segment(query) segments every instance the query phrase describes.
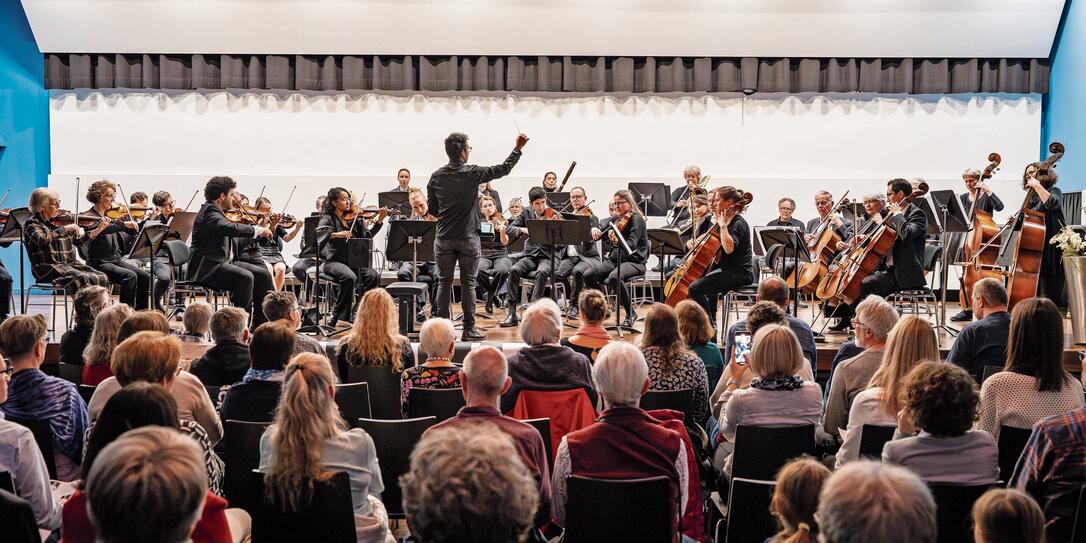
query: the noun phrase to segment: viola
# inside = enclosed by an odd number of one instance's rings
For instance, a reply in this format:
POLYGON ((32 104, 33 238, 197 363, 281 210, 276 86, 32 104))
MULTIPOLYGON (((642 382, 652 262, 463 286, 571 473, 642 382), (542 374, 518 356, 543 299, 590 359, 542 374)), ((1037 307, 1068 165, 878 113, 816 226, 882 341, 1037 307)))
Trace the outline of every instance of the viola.
MULTIPOLYGON (((1019 213, 1013 219, 1020 233, 1004 250, 1013 249, 1012 261, 1008 270, 1009 278, 1007 284, 1008 300, 1008 309, 1012 309, 1019 301, 1036 296, 1039 280, 1042 256, 1045 243, 1045 211, 1031 209, 1030 205, 1036 192, 1030 186, 1019 213)), ((1055 166, 1065 152, 1064 144, 1054 141, 1049 147, 1050 154, 1038 168, 1035 175, 1047 175, 1055 166)))
POLYGON ((244 206, 238 198, 233 197, 233 208, 229 210, 224 210, 225 217, 231 222, 255 226, 258 225, 258 220, 265 216, 250 206, 244 206))
MULTIPOLYGON (((1002 274, 997 267, 1000 249, 999 243, 1000 229, 994 220, 992 214, 978 208, 977 204, 981 195, 981 189, 975 188, 973 196, 973 204, 970 211, 970 230, 966 233, 962 247, 964 264, 962 286, 959 292, 959 300, 963 308, 971 307, 973 288, 977 281, 986 278, 1001 278, 1002 274)), ((988 158, 989 164, 985 167, 978 182, 990 179, 1001 163, 1001 156, 997 153, 989 153, 988 158)))
POLYGON ((140 206, 127 206, 122 203, 117 203, 105 212, 104 216, 113 220, 142 220, 155 208, 140 206))
MULTIPOLYGON (((682 260, 672 275, 667 281, 664 287, 665 303, 670 306, 675 307, 680 302, 688 298, 688 291, 691 284, 705 275, 719 259, 722 243, 720 235, 721 225, 714 225, 698 239, 691 250, 682 260)), ((753 194, 745 191, 734 204, 727 210, 736 209, 740 214, 753 200, 753 194)))

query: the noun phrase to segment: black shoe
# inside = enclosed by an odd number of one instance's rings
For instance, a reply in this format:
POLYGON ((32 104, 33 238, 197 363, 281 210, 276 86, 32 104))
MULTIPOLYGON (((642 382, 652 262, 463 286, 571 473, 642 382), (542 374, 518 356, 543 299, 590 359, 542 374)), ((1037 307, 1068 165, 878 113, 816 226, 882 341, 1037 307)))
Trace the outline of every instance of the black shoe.
POLYGON ((579 312, 577 307, 570 305, 566 312, 567 318, 572 319, 577 319, 579 316, 579 312))
POLYGON ((494 309, 493 300, 492 298, 488 298, 484 308, 484 312, 489 315, 493 315, 494 309))
POLYGON ((473 326, 471 327, 465 327, 462 332, 462 341, 468 342, 469 341, 480 341, 486 338, 485 334, 473 326))
POLYGON ((633 327, 637 320, 637 315, 631 311, 626 317, 622 323, 623 326, 633 327))
POLYGON ((833 332, 842 332, 847 330, 851 328, 851 319, 839 319, 839 323, 837 325, 829 327, 829 330, 833 332))
POLYGON ((520 322, 516 315, 515 311, 510 311, 506 319, 505 319, 499 323, 499 327, 506 328, 517 326, 520 322))
POLYGON ((952 321, 958 322, 973 321, 973 314, 971 310, 963 310, 949 318, 952 321))

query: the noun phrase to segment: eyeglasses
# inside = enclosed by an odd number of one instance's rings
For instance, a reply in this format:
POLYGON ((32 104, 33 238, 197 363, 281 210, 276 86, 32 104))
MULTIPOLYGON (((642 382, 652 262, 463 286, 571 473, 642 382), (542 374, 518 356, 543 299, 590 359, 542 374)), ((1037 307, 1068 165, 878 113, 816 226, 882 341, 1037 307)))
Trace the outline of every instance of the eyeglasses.
POLYGON ((793 209, 795 208, 782 206, 783 207, 779 207, 780 212, 781 211, 785 211, 790 212, 795 210, 793 209))
POLYGON ((854 318, 851 323, 853 328, 855 329, 861 326, 865 326, 863 322, 859 321, 854 318))
POLYGON ((6 369, 2 370, 0 370, 0 376, 5 377, 10 379, 13 374, 14 368, 12 367, 7 367, 6 369))

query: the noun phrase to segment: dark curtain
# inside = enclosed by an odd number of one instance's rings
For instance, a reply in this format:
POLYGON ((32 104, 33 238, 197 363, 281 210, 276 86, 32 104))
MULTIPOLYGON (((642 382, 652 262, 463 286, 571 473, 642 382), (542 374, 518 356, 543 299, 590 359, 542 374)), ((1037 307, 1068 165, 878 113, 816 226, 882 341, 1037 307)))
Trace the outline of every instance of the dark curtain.
POLYGON ((45 54, 46 86, 51 89, 77 89, 141 88, 190 90, 249 89, 332 91, 501 91, 605 93, 836 92, 932 94, 959 93, 1047 93, 1049 68, 1048 59, 918 59, 611 57, 557 57, 294 55, 49 54, 45 54))

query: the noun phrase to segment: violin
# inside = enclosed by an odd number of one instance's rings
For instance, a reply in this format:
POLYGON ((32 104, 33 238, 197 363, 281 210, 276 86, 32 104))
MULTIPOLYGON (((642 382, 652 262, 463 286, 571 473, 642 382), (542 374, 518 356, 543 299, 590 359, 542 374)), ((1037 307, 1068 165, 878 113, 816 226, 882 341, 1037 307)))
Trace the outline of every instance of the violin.
POLYGON ((265 214, 259 212, 250 206, 244 206, 236 196, 232 198, 234 206, 231 210, 224 210, 224 214, 229 221, 236 223, 257 226, 259 219, 263 218, 265 214))
POLYGON ((541 218, 551 220, 558 220, 562 219, 561 213, 557 211, 550 207, 546 207, 541 214, 541 218))
POLYGON ((400 209, 393 209, 385 207, 369 206, 358 208, 352 205, 352 209, 348 211, 344 219, 349 221, 354 220, 356 214, 360 215, 361 218, 369 220, 378 216, 382 211, 386 211, 389 216, 397 216, 401 214, 400 209))
POLYGON ((140 206, 127 206, 122 203, 115 203, 112 207, 105 212, 104 216, 113 220, 142 220, 155 208, 140 206))
POLYGON ((509 222, 501 213, 495 211, 491 216, 487 218, 487 221, 493 224, 497 228, 504 229, 508 226, 509 222))
POLYGON ((103 221, 108 219, 98 215, 84 214, 74 214, 68 210, 59 210, 57 214, 50 221, 54 226, 61 227, 77 224, 80 228, 90 229, 97 228, 103 221))

